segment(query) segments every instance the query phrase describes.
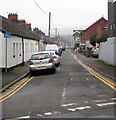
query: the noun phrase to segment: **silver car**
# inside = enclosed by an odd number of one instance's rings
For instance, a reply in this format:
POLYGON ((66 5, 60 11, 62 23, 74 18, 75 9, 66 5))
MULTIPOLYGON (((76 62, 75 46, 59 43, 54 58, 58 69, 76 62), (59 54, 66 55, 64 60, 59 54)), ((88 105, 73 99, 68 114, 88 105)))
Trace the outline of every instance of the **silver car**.
POLYGON ((52 57, 50 53, 43 51, 45 52, 40 52, 32 54, 32 55, 29 62, 30 62, 30 66, 29 64, 30 70, 30 75, 32 76, 35 71, 45 70, 49 70, 53 72, 51 73, 55 73, 56 71, 54 59, 52 57))
POLYGON ((60 64, 61 58, 58 54, 57 56, 57 52, 55 51, 45 51, 51 54, 54 60, 56 66, 57 68, 60 64))

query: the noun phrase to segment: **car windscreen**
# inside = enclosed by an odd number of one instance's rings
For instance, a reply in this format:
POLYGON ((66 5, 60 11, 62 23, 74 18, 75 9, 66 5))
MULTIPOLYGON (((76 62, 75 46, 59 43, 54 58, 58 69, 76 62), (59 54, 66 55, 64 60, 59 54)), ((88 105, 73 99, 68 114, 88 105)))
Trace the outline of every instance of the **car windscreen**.
POLYGON ((41 54, 35 54, 31 56, 31 60, 38 60, 43 59, 50 58, 50 55, 47 53, 43 53, 41 54))

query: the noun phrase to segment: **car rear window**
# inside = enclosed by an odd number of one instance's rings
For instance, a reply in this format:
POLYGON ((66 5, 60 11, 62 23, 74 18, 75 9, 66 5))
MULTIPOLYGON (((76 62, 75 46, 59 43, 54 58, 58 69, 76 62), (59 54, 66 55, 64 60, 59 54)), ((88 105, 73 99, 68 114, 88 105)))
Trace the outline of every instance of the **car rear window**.
POLYGON ((35 54, 31 56, 31 60, 38 60, 43 59, 50 58, 50 55, 46 53, 45 54, 41 53, 43 54, 35 54))

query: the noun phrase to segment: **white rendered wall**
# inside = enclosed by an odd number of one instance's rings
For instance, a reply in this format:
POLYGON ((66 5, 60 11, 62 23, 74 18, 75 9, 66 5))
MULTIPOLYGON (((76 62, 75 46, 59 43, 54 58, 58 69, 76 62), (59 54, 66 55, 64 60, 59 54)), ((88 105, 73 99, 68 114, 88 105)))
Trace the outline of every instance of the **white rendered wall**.
POLYGON ((116 48, 116 37, 111 37, 113 38, 108 38, 106 42, 102 43, 100 43, 100 50, 99 59, 108 63, 108 64, 115 65, 116 65, 116 50, 115 52, 116 48))

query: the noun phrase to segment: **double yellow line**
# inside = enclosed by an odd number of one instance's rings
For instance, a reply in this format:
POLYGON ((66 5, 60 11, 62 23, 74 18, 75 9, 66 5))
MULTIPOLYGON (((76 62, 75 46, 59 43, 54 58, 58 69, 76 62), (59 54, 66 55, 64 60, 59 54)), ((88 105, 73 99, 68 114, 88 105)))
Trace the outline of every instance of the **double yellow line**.
POLYGON ((35 77, 30 77, 32 78, 28 78, 26 79, 22 82, 16 87, 12 90, 4 95, 0 97, 0 102, 1 102, 7 99, 13 95, 17 92, 30 81, 35 77))
POLYGON ((75 60, 80 64, 88 71, 94 76, 103 82, 110 87, 115 91, 116 91, 116 84, 108 80, 102 76, 97 72, 88 66, 80 60, 72 53, 71 53, 74 57, 75 60))

